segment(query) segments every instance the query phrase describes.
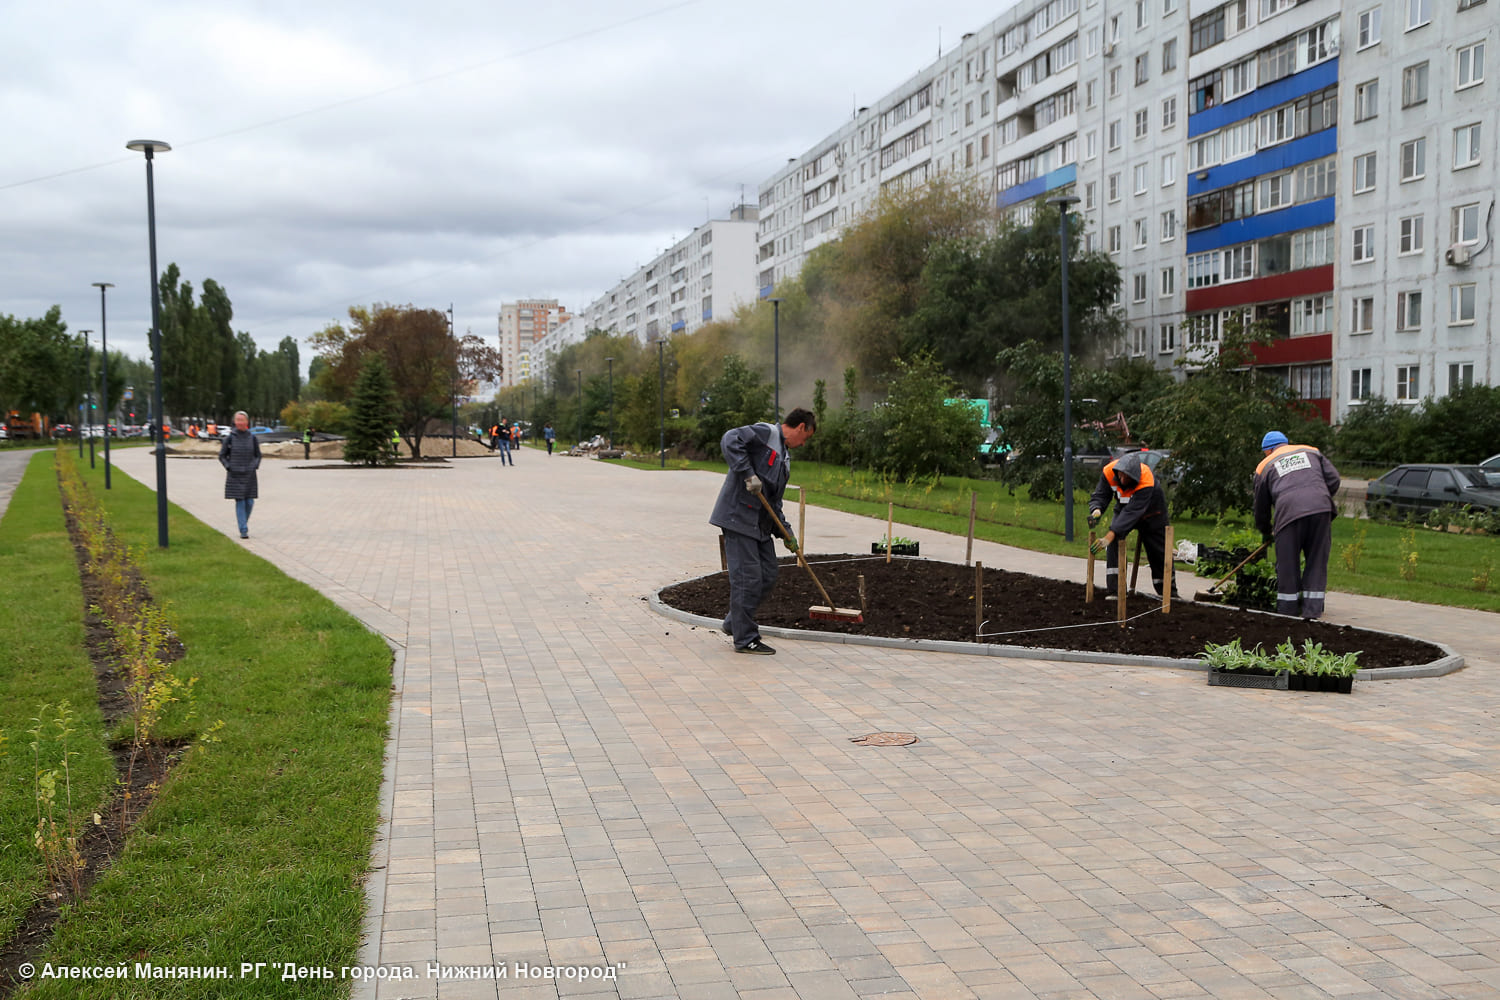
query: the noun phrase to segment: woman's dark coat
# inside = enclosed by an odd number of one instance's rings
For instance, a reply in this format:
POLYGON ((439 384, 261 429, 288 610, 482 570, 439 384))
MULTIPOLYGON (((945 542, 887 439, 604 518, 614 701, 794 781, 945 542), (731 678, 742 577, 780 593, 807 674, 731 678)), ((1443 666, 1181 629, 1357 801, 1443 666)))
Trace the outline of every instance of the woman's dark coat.
POLYGON ((256 471, 261 463, 261 451, 258 439, 250 431, 235 429, 222 441, 219 460, 227 471, 224 493, 224 498, 235 500, 258 498, 258 484, 256 471))

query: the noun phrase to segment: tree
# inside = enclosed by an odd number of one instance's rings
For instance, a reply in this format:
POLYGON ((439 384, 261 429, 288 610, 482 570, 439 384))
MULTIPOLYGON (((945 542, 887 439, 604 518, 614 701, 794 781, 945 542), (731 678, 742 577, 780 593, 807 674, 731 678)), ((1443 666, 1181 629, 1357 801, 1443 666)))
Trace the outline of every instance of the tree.
POLYGON ((369 466, 392 465, 396 459, 391 445, 391 431, 396 425, 398 414, 395 387, 382 355, 373 350, 364 357, 351 394, 349 423, 344 449, 344 462, 369 466))
MULTIPOLYGON (((319 400, 289 402, 279 414, 281 422, 287 426, 301 430, 309 429, 338 434, 348 430, 351 413, 345 404, 319 400)), ((395 425, 393 419, 386 430, 395 425)))
POLYGON ((16 410, 25 413, 38 412, 53 418, 76 409, 82 356, 80 339, 69 336, 59 306, 52 306, 42 318, 19 320, 13 316, 0 314, 0 413, 16 410))
POLYGON ((930 354, 922 353, 910 361, 897 359, 898 374, 891 382, 885 406, 876 413, 881 451, 876 460, 882 469, 902 478, 931 474, 937 481, 945 474, 957 474, 973 468, 984 436, 977 411, 966 405, 950 405, 944 401, 957 395, 957 387, 930 354))
POLYGON ((706 450, 713 451, 725 433, 735 427, 767 420, 772 416, 772 389, 736 354, 729 354, 724 360, 721 374, 705 390, 706 399, 700 409, 698 420, 699 445, 706 450))
POLYGON ((412 448, 413 457, 420 457, 426 420, 447 414, 453 398, 475 382, 497 379, 502 371, 499 352, 471 333, 459 338, 450 332, 446 314, 438 310, 377 304, 370 307, 350 307, 350 327, 333 324, 313 336, 312 342, 329 364, 319 374, 321 392, 337 402, 348 398, 366 355, 375 351, 383 357, 395 388, 398 410, 398 425, 412 448))

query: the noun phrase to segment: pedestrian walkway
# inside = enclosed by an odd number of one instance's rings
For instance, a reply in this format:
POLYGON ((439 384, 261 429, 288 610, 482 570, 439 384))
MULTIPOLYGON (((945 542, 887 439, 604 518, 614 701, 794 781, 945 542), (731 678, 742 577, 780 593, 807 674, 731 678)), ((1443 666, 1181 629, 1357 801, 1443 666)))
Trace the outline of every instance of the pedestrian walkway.
POLYGON ((3 517, 9 501, 21 479, 31 458, 36 454, 38 450, 28 449, 0 450, 0 517, 3 517))
MULTIPOLYGON (((786 641, 776 657, 736 656, 726 636, 654 616, 644 598, 660 585, 718 569, 717 537, 706 521, 720 478, 701 472, 643 472, 523 449, 513 470, 481 458, 429 470, 315 470, 267 460, 247 548, 327 592, 399 648, 384 823, 369 886, 368 961, 416 968, 416 979, 373 986, 359 996, 467 998, 589 996, 837 1000, 854 997, 1117 998, 1492 998, 1500 995, 1500 645, 1493 615, 1330 594, 1329 618, 1438 637, 1467 655, 1470 668, 1445 678, 1361 683, 1353 696, 1219 689, 1189 672, 786 641), (618 979, 566 983, 514 976, 514 966, 609 966, 618 979), (512 969, 505 981, 425 977, 427 963, 512 969), (858 747, 849 738, 892 729, 920 737, 909 747, 858 747)), ((172 460, 171 498, 228 535, 235 525, 216 461, 172 460)), ((813 552, 866 551, 885 523, 809 507, 805 542, 813 552)), ((1080 561, 975 543, 986 566, 1082 578, 1080 561)), ((903 527, 932 557, 962 560, 964 539, 903 527)), ((119 451, 118 468, 150 484, 150 454, 119 451)))

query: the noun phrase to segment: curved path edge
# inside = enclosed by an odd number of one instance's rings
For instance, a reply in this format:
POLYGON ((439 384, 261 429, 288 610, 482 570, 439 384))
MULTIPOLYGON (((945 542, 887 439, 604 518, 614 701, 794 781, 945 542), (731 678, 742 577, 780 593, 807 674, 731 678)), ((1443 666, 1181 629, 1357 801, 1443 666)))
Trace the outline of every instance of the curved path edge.
MULTIPOLYGON (((765 626, 761 633, 777 638, 974 655, 1037 659, 1125 666, 1139 666, 1208 672, 1208 665, 1200 660, 1111 653, 1091 653, 1072 650, 941 640, 870 636, 765 626)), ((1428 663, 1378 669, 1360 669, 1355 676, 1357 680, 1386 680, 1443 676, 1465 668, 1464 657, 1446 643, 1382 630, 1367 630, 1427 643, 1443 650, 1443 656, 1428 663)), ((684 611, 665 603, 661 597, 661 591, 690 581, 681 581, 654 591, 649 597, 649 606, 660 615, 690 625, 721 629, 722 621, 684 611)))

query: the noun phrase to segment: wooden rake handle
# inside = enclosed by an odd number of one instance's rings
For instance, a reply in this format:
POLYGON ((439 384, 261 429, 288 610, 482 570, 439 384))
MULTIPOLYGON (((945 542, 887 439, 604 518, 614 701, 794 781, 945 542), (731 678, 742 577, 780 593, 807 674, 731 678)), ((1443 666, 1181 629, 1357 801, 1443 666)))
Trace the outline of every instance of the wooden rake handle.
POLYGON ((1207 593, 1213 593, 1221 586, 1237 573, 1241 569, 1259 555, 1268 547, 1269 543, 1262 543, 1260 546, 1208 589, 1207 593))
MULTIPOLYGON (((800 543, 798 543, 795 554, 799 563, 809 574, 824 600, 827 607, 831 609, 834 607, 832 600, 812 569, 803 556, 800 543)), ((786 539, 792 538, 791 534, 782 523, 762 493, 755 494, 782 536, 786 539)))

